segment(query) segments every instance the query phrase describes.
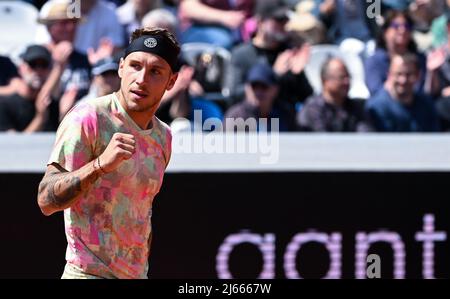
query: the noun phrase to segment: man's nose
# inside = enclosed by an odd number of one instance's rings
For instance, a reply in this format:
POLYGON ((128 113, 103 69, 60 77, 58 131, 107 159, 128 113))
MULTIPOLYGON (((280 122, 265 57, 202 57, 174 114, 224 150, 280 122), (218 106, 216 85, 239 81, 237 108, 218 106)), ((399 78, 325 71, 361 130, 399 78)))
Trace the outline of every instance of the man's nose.
POLYGON ((142 68, 138 73, 136 79, 136 83, 140 85, 145 84, 147 79, 147 75, 146 74, 145 68, 142 68))
POLYGON ((405 84, 406 83, 408 79, 406 75, 402 75, 398 77, 398 82, 402 84, 405 84))

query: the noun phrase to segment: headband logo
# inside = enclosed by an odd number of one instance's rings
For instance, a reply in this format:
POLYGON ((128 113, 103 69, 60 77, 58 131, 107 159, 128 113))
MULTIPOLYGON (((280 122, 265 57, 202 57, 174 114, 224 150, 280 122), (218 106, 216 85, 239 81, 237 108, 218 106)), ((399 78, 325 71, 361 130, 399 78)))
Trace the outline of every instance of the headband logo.
POLYGON ((153 48, 157 46, 157 40, 155 38, 151 37, 144 40, 144 45, 149 48, 153 48))

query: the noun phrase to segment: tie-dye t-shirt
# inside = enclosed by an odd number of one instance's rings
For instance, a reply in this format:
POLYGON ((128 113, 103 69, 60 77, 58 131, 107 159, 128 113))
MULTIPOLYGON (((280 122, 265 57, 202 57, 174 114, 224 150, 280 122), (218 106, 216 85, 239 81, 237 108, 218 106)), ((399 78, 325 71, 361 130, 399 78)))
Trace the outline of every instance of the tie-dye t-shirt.
POLYGON ((153 128, 146 130, 140 129, 123 108, 115 94, 105 96, 80 103, 69 112, 59 126, 53 151, 47 164, 56 163, 69 171, 77 170, 97 157, 105 150, 114 133, 120 132, 134 135, 136 139, 136 151, 130 159, 123 162, 116 171, 101 176, 89 192, 64 211, 65 230, 68 243, 66 255, 67 262, 86 273, 106 278, 147 278, 149 249, 151 238, 151 219, 153 198, 160 190, 165 169, 169 161, 171 152, 171 135, 169 127, 154 116, 152 120, 153 128))

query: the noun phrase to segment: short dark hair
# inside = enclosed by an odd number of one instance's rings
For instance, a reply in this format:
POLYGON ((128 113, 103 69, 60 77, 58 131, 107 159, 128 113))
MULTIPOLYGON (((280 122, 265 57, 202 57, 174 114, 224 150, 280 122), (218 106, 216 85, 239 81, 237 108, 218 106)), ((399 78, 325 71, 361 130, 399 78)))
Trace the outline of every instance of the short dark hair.
POLYGON ((130 38, 130 43, 135 40, 142 36, 147 36, 145 35, 153 36, 157 36, 165 38, 171 45, 176 51, 178 55, 179 54, 181 50, 181 48, 178 42, 174 36, 171 32, 163 28, 155 27, 143 27, 145 28, 140 28, 135 30, 132 34, 130 38))
POLYGON ((391 62, 392 64, 392 62, 395 57, 399 57, 403 62, 404 63, 409 65, 411 64, 415 67, 416 71, 419 71, 418 62, 419 64, 419 59, 417 54, 411 52, 407 52, 403 54, 397 54, 392 57, 391 62))

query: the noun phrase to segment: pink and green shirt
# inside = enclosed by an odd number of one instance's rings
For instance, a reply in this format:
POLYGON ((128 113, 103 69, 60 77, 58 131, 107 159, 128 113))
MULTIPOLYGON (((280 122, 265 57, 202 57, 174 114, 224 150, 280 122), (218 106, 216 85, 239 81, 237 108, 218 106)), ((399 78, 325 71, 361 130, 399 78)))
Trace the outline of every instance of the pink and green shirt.
POLYGON ((159 192, 163 179, 164 172, 169 162, 171 153, 171 133, 169 127, 154 116, 152 120, 153 128, 146 130, 140 129, 123 108, 115 94, 111 94, 104 97, 88 100, 77 105, 69 112, 59 126, 53 151, 47 164, 57 163, 68 171, 77 170, 99 156, 106 148, 114 133, 118 132, 135 135, 136 141, 136 151, 130 159, 123 162, 116 171, 101 176, 95 183, 90 192, 64 211, 65 231, 68 243, 66 254, 66 261, 86 273, 106 278, 147 278, 149 250, 152 230, 151 225, 152 205, 155 195, 159 192))

